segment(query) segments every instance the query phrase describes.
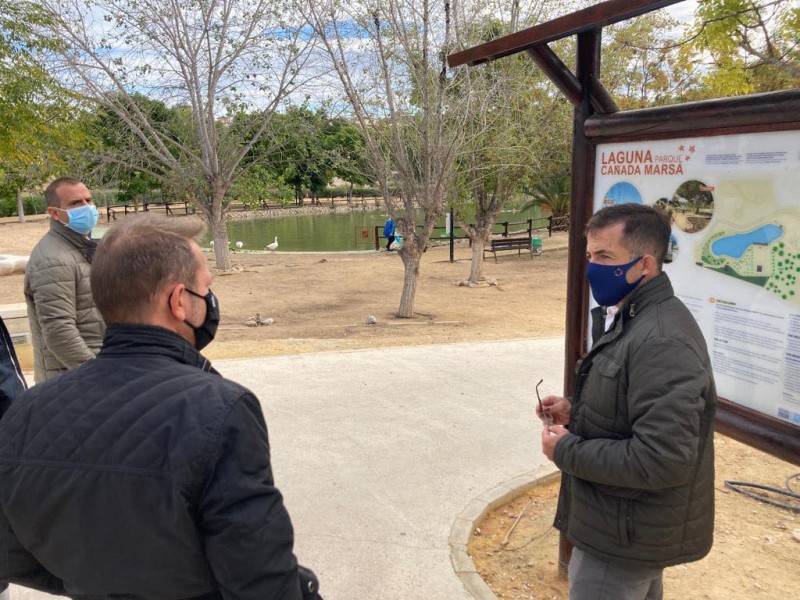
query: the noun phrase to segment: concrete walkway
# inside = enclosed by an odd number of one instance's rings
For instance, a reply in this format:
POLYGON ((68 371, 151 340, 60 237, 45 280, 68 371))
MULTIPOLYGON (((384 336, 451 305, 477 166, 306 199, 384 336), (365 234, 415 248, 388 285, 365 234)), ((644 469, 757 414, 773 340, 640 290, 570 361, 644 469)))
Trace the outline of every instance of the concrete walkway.
MULTIPOLYGON (((324 600, 467 600, 471 597, 454 570, 448 540, 457 518, 484 493, 523 474, 545 470, 549 464, 540 452, 540 424, 534 413, 534 385, 543 377, 542 394, 561 393, 563 373, 563 339, 557 338, 428 346, 419 346, 222 361, 214 364, 224 375, 252 389, 262 402, 270 433, 274 474, 295 524, 297 558, 319 574, 324 600)), ((45 595, 15 587, 13 599, 34 598, 45 595)))

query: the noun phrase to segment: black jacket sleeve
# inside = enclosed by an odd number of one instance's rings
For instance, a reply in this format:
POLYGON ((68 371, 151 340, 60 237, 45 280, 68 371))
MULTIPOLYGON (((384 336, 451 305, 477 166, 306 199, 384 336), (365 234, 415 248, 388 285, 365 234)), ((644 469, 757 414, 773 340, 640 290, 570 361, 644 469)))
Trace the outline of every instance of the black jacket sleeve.
POLYGON ((199 520, 207 557, 225 600, 301 600, 301 594, 297 571, 297 562, 293 552, 293 529, 280 492, 275 486, 271 470, 267 429, 260 406, 253 394, 247 393, 235 403, 224 423, 198 508, 199 520))

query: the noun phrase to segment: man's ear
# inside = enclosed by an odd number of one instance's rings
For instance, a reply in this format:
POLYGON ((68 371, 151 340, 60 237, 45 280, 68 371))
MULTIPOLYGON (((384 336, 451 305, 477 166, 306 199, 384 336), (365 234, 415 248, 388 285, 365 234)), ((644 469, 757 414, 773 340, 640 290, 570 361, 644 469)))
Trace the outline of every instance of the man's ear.
POLYGON ((186 288, 185 284, 179 283, 172 288, 168 294, 168 303, 170 311, 173 317, 181 322, 185 321, 188 314, 189 308, 187 302, 190 301, 187 294, 183 293, 186 288))
POLYGON ((57 208, 52 206, 48 206, 46 209, 47 214, 52 218, 61 222, 63 222, 59 215, 59 211, 60 212, 57 208))
POLYGON ((659 269, 658 264, 654 256, 649 254, 645 254, 642 259, 642 272, 643 276, 647 276, 654 273, 658 273, 659 269))

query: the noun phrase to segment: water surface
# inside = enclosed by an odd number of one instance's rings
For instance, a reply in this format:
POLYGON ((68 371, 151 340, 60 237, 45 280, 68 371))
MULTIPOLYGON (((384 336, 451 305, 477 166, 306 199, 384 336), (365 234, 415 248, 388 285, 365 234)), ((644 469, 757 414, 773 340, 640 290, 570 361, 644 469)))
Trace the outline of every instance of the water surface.
POLYGON ((738 260, 752 244, 766 245, 782 236, 784 231, 780 226, 773 224, 767 224, 752 231, 723 237, 713 242, 711 246, 711 251, 718 256, 727 256, 738 260))
MULTIPOLYGON (((297 215, 265 219, 232 220, 227 223, 230 244, 234 245, 238 241, 242 242, 244 250, 264 250, 278 236, 278 251, 339 251, 374 250, 375 238, 375 227, 379 226, 379 236, 388 215, 381 211, 356 211, 358 212, 303 215, 297 215)), ((529 218, 539 218, 543 215, 540 208, 536 207, 523 213, 517 212, 504 212, 499 215, 497 221, 523 221, 529 218)), ((435 231, 433 237, 447 237, 442 230, 435 231)), ((445 223, 443 217, 437 225, 444 227, 445 223)), ((495 226, 495 230, 499 231, 503 228, 495 226)), ((456 235, 462 234, 457 227, 456 235)), ((511 229, 518 229, 524 226, 516 226, 511 229)))

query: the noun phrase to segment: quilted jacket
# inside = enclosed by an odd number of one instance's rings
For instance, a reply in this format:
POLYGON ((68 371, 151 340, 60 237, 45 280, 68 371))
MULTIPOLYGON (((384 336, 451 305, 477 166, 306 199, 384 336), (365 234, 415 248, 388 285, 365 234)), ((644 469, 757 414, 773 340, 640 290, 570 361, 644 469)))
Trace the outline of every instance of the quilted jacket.
POLYGON ((211 598, 267 600, 299 600, 301 596, 293 547, 293 529, 281 495, 273 482, 266 425, 257 399, 248 390, 219 376, 196 350, 176 334, 157 327, 134 325, 111 325, 99 356, 51 381, 36 385, 14 402, 0 423, 0 583, 6 581, 80 599, 162 599, 211 598))
POLYGON ((95 306, 90 287, 90 262, 97 243, 73 231, 55 219, 51 219, 49 232, 38 242, 32 252, 26 268, 24 290, 31 332, 34 357, 34 382, 39 383, 77 366, 94 357, 101 348, 105 326, 101 316, 95 306))
POLYGON ((657 568, 700 559, 708 553, 712 545, 714 514, 713 420, 716 402, 715 384, 705 341, 692 315, 679 299, 675 298, 668 276, 664 272, 635 291, 610 330, 603 334, 604 316, 599 308, 593 312, 595 343, 579 367, 568 435, 557 442, 554 456, 556 464, 564 473, 555 523, 577 547, 604 561, 625 565, 657 568))

